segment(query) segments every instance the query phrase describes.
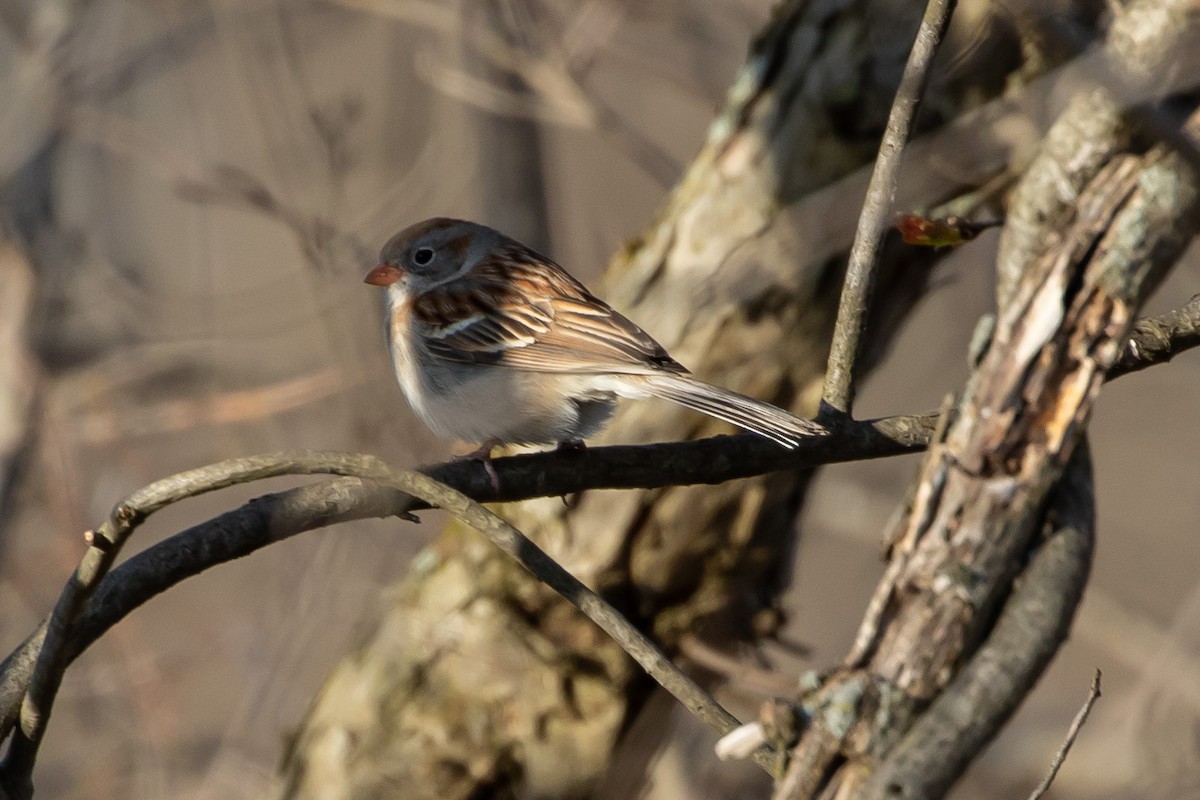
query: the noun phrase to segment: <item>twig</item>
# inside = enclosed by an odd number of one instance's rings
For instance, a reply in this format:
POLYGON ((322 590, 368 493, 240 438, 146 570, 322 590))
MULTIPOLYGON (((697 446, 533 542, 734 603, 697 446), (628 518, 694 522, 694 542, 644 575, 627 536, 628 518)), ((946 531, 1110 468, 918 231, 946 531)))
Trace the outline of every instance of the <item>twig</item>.
POLYGON ((1107 373, 1108 380, 1158 364, 1165 363, 1179 353, 1200 345, 1200 294, 1197 294, 1181 307, 1157 316, 1145 318, 1136 323, 1119 359, 1107 373))
POLYGON ((891 206, 895 195, 902 153, 911 131, 913 120, 928 81, 930 67, 948 25, 956 0, 929 0, 928 4, 898 87, 868 187, 854 241, 851 249, 827 366, 822 402, 827 408, 851 416, 854 396, 853 375, 872 293, 878 248, 890 223, 891 206))
POLYGON ((1094 705, 1101 695, 1101 671, 1097 668, 1092 681, 1088 697, 1074 719, 1069 729, 1066 737, 1056 754, 1052 762, 1048 773, 1030 796, 1028 800, 1039 800, 1048 791, 1094 705))

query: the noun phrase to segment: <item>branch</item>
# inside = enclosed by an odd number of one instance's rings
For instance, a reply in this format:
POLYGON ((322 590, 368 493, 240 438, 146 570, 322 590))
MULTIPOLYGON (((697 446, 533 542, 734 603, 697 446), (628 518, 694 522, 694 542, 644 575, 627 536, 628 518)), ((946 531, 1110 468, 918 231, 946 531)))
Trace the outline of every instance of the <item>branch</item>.
POLYGON ((1095 507, 1093 473, 1087 446, 1079 446, 1044 516, 1049 530, 1014 583, 1014 589, 985 642, 946 689, 887 755, 857 800, 913 800, 943 796, 961 773, 1013 714, 1067 636, 1088 579, 1095 543, 1095 507))
MULTIPOLYGON (((1131 9, 1122 9, 1114 23, 1114 30, 1088 74, 1089 81, 1104 89, 1107 100, 1126 110, 1130 122, 1139 127, 1149 136, 1169 146, 1196 171, 1200 173, 1200 148, 1195 138, 1182 128, 1184 119, 1157 102, 1172 93, 1172 87, 1161 83, 1163 70, 1186 73, 1195 61, 1189 63, 1188 52, 1195 49, 1198 32, 1187 16, 1195 13, 1194 7, 1189 8, 1190 0, 1185 0, 1172 7, 1164 4, 1157 19, 1129 13, 1131 9)), ((1019 8, 1002 2, 1001 9, 1018 17, 1022 15, 1037 16, 1025 23, 1036 26, 1073 60, 1083 56, 1091 42, 1087 32, 1036 3, 1021 3, 1019 8)))
MULTIPOLYGON (((655 680, 699 718, 719 734, 726 735, 741 723, 690 678, 676 667, 655 645, 608 603, 577 579, 513 526, 466 495, 421 473, 396 471, 380 463, 374 479, 451 513, 477 530, 537 578, 566 599, 606 633, 655 680)), ((767 749, 755 752, 755 760, 769 772, 775 760, 767 749)))
MULTIPOLYGON (((102 632, 150 597, 209 567, 245 555, 270 543, 305 531, 355 519, 401 515, 429 506, 376 487, 337 481, 289 490, 259 499, 166 540, 132 558, 100 585, 126 538, 153 512, 178 500, 255 479, 282 474, 358 475, 364 456, 301 452, 249 457, 222 462, 155 482, 117 505, 112 517, 92 537, 92 544, 50 619, 0 665, 0 737, 8 736, 28 687, 29 697, 10 759, 31 765, 44 718, 67 664, 102 632), (122 576, 130 582, 125 599, 114 604, 93 592, 122 594, 111 585, 122 576), (85 605, 89 608, 79 631, 74 630, 85 605), (64 648, 64 643, 86 641, 82 647, 64 648), (30 683, 39 670, 44 677, 30 683)), ((653 488, 684 484, 712 484, 784 469, 804 469, 820 464, 914 452, 923 448, 934 422, 931 415, 918 415, 842 425, 830 435, 806 439, 795 450, 786 450, 751 434, 668 444, 595 448, 580 453, 546 452, 497 459, 494 463, 502 491, 496 493, 484 468, 478 462, 455 462, 428 468, 429 476, 479 500, 498 501, 565 495, 598 488, 653 488)))
MULTIPOLYGON (((279 475, 326 473, 371 480, 419 499, 430 507, 443 508, 477 530, 543 582, 563 596, 603 630, 653 678, 718 733, 724 734, 738 726, 738 721, 665 657, 659 649, 611 606, 565 570, 513 526, 465 495, 421 473, 395 470, 374 457, 335 453, 283 453, 228 461, 172 476, 138 491, 116 507, 110 519, 89 539, 94 542, 77 573, 77 579, 68 584, 47 626, 41 653, 37 660, 10 753, 0 770, 0 780, 18 796, 31 796, 31 773, 58 685, 72 655, 68 652, 70 635, 75 628, 83 603, 93 592, 124 541, 151 514, 177 501, 233 485, 279 475)), ((768 770, 773 760, 765 750, 755 757, 768 770)))
MULTIPOLYGON (((1087 77, 1109 88, 1077 92, 1042 139, 1039 151, 1013 192, 997 256, 997 295, 1002 309, 1028 263, 1037 256, 1068 221, 1078 198, 1105 163, 1126 147, 1134 128, 1132 115, 1126 114, 1122 98, 1157 101, 1154 89, 1171 83, 1163 77, 1173 72, 1172 60, 1197 33, 1195 15, 1187 10, 1191 0, 1133 0, 1115 13, 1102 45, 1103 57, 1093 63, 1087 77)), ((1063 26, 1038 10, 1038 28, 1064 40, 1069 51, 1078 46, 1063 26)))
MULTIPOLYGON (((740 722, 679 669, 647 638, 610 605, 567 571, 512 525, 462 493, 419 472, 399 471, 376 461, 359 475, 404 492, 434 507, 446 510, 478 531, 537 578, 565 598, 606 633, 655 680, 699 718, 720 734, 725 734, 739 726, 740 722)), ((756 752, 756 761, 769 770, 774 760, 766 750, 756 752)))
POLYGON ((1169 361, 1176 355, 1186 350, 1200 345, 1200 294, 1197 294, 1181 307, 1158 316, 1145 318, 1136 323, 1129 339, 1125 345, 1118 360, 1108 372, 1107 379, 1111 379, 1169 361))
POLYGON ((1098 668, 1094 675, 1088 696, 1073 721, 1068 731, 1066 738, 1053 759, 1049 772, 1035 790, 1031 794, 1028 800, 1040 800, 1049 789, 1080 731, 1087 719, 1095 703, 1101 695, 1101 672, 1098 668))
POLYGON ((865 198, 856 234, 851 249, 828 360, 822 404, 848 416, 852 413, 854 394, 853 375, 872 295, 878 250, 890 222, 891 205, 895 196, 902 153, 911 131, 913 121, 929 78, 930 67, 949 22, 956 0, 929 0, 894 99, 865 198))

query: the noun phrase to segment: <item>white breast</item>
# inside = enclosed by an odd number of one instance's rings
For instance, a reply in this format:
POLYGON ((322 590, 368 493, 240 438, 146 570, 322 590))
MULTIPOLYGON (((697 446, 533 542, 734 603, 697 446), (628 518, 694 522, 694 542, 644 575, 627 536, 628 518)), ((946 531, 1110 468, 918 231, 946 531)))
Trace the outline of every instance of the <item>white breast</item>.
POLYGON ((389 343, 397 380, 413 411, 435 434, 476 444, 489 440, 530 444, 554 443, 592 434, 611 412, 610 391, 597 391, 592 385, 595 379, 588 376, 546 374, 494 366, 481 366, 440 361, 421 349, 419 337, 414 335, 410 296, 397 284, 388 287, 389 323, 389 343), (593 408, 583 421, 575 398, 584 398, 605 408, 593 408))
POLYGON ((422 376, 412 334, 411 299, 401 286, 394 284, 387 289, 389 325, 388 340, 397 381, 411 407, 427 426, 437 431, 438 427, 430 415, 432 407, 427 386, 422 376))

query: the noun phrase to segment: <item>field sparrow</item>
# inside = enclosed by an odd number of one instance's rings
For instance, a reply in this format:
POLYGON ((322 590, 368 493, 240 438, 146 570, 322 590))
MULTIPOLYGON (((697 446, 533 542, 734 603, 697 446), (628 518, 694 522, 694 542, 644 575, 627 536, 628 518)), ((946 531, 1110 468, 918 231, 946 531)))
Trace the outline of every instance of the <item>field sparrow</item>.
POLYGON ((698 381, 643 330, 596 297, 557 264, 490 227, 462 220, 435 218, 408 227, 391 238, 381 250, 380 263, 366 275, 365 283, 387 288, 387 333, 397 380, 413 410, 438 435, 484 444, 472 456, 487 460, 493 447, 502 443, 577 445, 606 425, 618 398, 662 398, 752 431, 790 449, 803 437, 826 432, 821 427, 766 403, 698 381))

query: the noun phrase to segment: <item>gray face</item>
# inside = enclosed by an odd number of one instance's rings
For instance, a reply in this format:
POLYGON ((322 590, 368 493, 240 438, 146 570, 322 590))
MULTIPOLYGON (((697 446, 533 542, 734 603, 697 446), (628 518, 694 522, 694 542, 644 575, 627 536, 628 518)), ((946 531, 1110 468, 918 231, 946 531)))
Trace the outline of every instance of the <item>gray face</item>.
POLYGON ((501 236, 493 229, 471 222, 446 218, 434 218, 416 224, 399 232, 386 243, 380 254, 380 264, 397 268, 404 275, 400 280, 411 291, 419 292, 459 276, 480 258, 501 236))

